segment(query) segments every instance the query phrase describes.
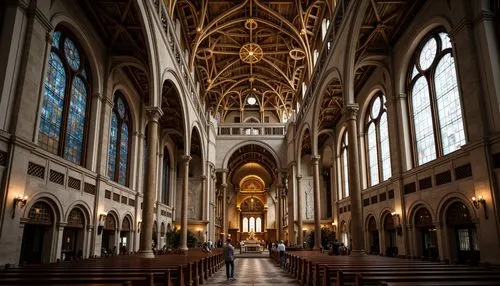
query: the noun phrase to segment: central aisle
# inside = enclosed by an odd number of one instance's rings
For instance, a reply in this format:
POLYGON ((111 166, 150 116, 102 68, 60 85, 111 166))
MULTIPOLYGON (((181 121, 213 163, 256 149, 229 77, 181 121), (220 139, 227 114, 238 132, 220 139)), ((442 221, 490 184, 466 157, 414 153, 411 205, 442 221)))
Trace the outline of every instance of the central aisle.
POLYGON ((269 258, 235 258, 235 276, 236 280, 232 281, 228 281, 226 278, 226 272, 225 265, 218 271, 216 272, 214 276, 208 279, 206 285, 248 285, 246 286, 255 285, 299 285, 292 276, 287 274, 284 270, 280 268, 269 258))

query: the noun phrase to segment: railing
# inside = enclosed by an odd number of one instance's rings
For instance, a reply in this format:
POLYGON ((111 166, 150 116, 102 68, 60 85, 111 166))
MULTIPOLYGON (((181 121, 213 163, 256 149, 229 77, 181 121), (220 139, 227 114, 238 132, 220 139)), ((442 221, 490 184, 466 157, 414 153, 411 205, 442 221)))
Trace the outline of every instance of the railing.
POLYGON ((286 128, 285 124, 277 123, 233 123, 225 124, 223 123, 218 125, 218 131, 217 135, 222 136, 278 136, 284 136, 286 133, 286 128))
POLYGON ((190 75, 188 65, 185 60, 178 40, 176 35, 174 26, 169 18, 167 10, 164 5, 163 1, 157 0, 151 0, 152 3, 155 10, 158 14, 160 22, 160 26, 162 27, 165 34, 167 46, 169 47, 175 63, 177 64, 177 69, 182 77, 184 83, 187 88, 192 101, 201 121, 206 122, 205 114, 203 110, 202 106, 199 100, 198 91, 196 90, 196 86, 193 79, 190 75))
POLYGON ((327 31, 327 37, 322 46, 316 63, 314 67, 313 73, 311 75, 311 80, 303 100, 303 104, 300 109, 298 113, 296 118, 296 122, 300 125, 301 121, 308 109, 309 105, 312 101, 313 93, 316 89, 322 74, 324 71, 324 66, 327 62, 330 55, 330 51, 333 47, 334 42, 339 31, 350 3, 355 1, 347 0, 340 0, 335 8, 333 20, 330 24, 327 31))

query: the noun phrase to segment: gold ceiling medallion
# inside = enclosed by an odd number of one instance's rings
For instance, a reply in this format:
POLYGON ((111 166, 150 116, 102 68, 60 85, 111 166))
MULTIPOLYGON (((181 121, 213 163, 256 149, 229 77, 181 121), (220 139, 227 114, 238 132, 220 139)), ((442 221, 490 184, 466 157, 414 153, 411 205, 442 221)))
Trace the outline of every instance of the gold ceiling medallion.
POLYGON ((289 53, 290 57, 294 60, 301 60, 305 58, 305 54, 304 51, 298 48, 293 48, 293 49, 289 51, 289 53))
POLYGON ((201 48, 197 51, 196 55, 196 59, 197 58, 201 60, 205 60, 210 59, 213 55, 213 53, 211 49, 209 48, 201 48))
POLYGON ((245 21, 245 28, 248 30, 252 30, 256 29, 258 25, 256 21, 251 18, 245 21))
POLYGON ((243 45, 240 50, 239 52, 240 58, 243 62, 251 64, 254 64, 258 62, 262 59, 263 55, 263 53, 262 49, 258 44, 254 43, 248 43, 244 45, 243 45))

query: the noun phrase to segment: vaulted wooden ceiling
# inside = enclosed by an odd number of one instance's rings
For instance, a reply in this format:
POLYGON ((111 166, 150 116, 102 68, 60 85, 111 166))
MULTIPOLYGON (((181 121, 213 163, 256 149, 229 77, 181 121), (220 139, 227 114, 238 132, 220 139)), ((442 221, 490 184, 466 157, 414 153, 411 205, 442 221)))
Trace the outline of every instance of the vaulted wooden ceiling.
POLYGON ((312 72, 312 52, 319 38, 322 20, 335 1, 319 0, 274 0, 270 1, 258 0, 243 0, 239 1, 227 0, 180 0, 176 1, 165 0, 168 8, 175 2, 175 13, 181 23, 185 42, 189 48, 191 67, 195 67, 203 86, 204 96, 215 114, 219 112, 224 115, 227 111, 258 107, 262 110, 272 110, 280 119, 283 112, 290 112, 297 100, 296 96, 303 80, 312 72), (258 101, 252 106, 247 100, 250 96, 258 101))
MULTIPOLYGON (((389 56, 392 49, 402 33, 404 32, 409 22, 413 20, 415 16, 426 0, 400 0, 396 1, 388 0, 370 0, 370 4, 365 12, 358 40, 356 52, 356 61, 359 61, 368 56, 373 55, 385 55, 389 56)), ((361 88, 366 82, 375 69, 375 66, 363 66, 356 71, 355 78, 355 90, 357 94, 361 88)))
POLYGON ((230 178, 233 173, 238 173, 240 168, 246 168, 245 173, 261 173, 260 169, 264 169, 271 178, 278 168, 277 163, 275 159, 271 153, 261 146, 253 144, 249 144, 241 147, 232 154, 228 162, 228 168, 231 172, 230 174, 230 178), (252 167, 248 167, 253 165, 248 163, 255 163, 252 167))
POLYGON ((108 1, 94 0, 82 0, 78 1, 92 23, 94 23, 96 28, 108 49, 109 56, 122 56, 129 57, 134 60, 134 64, 127 64, 122 68, 127 75, 145 103, 149 102, 149 59, 147 53, 148 50, 145 38, 145 30, 136 4, 136 0, 112 0, 108 1))

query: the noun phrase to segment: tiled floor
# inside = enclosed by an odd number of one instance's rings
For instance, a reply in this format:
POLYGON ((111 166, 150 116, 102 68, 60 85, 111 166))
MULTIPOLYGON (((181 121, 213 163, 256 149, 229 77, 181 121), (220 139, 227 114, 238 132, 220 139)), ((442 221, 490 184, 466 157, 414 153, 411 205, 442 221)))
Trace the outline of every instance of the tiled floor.
POLYGON ((277 266, 270 258, 237 258, 235 261, 235 276, 236 280, 232 281, 228 281, 226 277, 225 265, 211 277, 207 280, 205 285, 248 285, 246 286, 257 285, 261 286, 270 285, 299 285, 299 283, 290 275, 285 271, 277 266))

